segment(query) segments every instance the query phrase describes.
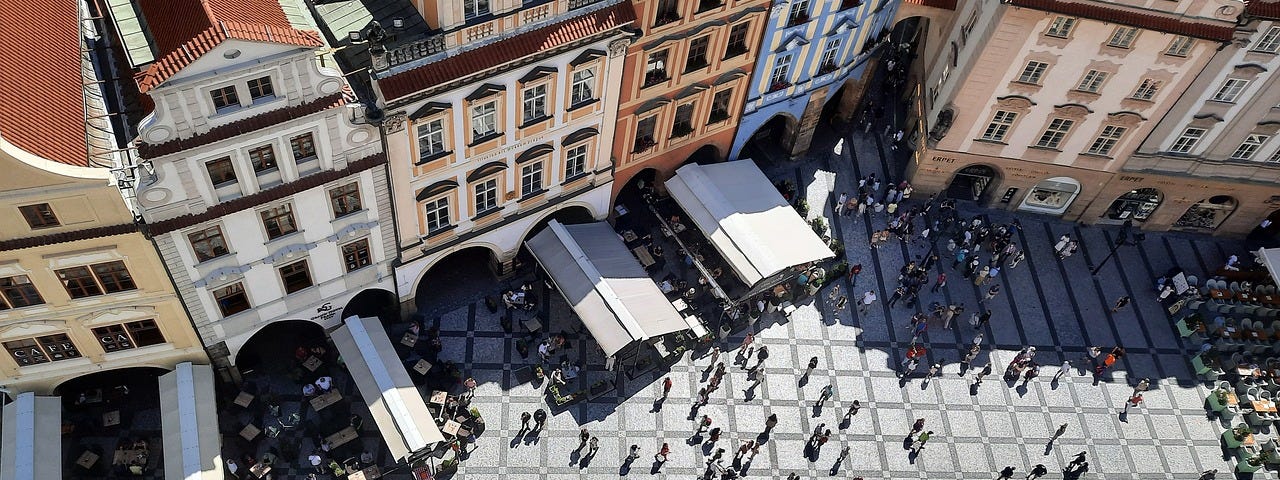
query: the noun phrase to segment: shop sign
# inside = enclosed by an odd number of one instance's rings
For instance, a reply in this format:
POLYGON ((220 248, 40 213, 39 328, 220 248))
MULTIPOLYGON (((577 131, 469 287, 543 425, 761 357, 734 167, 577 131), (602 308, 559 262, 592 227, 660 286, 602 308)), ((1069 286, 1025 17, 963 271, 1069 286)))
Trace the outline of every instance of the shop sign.
POLYGON ((1000 203, 1004 203, 1006 204, 1010 203, 1012 199, 1016 194, 1019 188, 1015 187, 1009 187, 1000 199, 1000 203))
POLYGON ((327 302, 316 308, 316 315, 310 318, 312 321, 324 323, 330 320, 338 314, 341 309, 333 306, 332 306, 331 302, 327 302))

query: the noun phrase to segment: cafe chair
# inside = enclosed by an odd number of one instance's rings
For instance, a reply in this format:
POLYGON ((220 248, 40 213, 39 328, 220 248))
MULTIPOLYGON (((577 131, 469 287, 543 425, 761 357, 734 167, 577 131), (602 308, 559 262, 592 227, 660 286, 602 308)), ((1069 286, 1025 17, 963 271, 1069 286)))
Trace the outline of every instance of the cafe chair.
POLYGON ((1193 275, 1189 275, 1185 277, 1188 284, 1189 285, 1194 286, 1198 285, 1199 281, 1197 277, 1193 275))
POLYGON ((1229 289, 1234 292, 1239 292, 1240 290, 1240 285, 1238 281, 1234 281, 1229 283, 1229 289))

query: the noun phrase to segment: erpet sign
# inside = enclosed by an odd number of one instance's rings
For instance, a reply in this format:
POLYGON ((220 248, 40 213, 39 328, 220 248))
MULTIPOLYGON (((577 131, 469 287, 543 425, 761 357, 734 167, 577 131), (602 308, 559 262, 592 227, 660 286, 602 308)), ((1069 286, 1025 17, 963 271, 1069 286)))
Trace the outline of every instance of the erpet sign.
POLYGON ((310 318, 311 320, 317 322, 327 322, 337 315, 340 309, 332 306, 331 302, 327 302, 316 308, 317 314, 310 318))

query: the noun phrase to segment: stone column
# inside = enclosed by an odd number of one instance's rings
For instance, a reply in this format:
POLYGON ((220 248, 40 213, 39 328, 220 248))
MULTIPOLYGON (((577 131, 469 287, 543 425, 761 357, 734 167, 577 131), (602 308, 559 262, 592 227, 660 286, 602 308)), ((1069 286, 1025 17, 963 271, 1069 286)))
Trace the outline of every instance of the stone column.
POLYGON ((811 93, 803 114, 799 122, 798 129, 794 136, 794 141, 791 148, 790 157, 793 161, 807 153, 811 145, 813 133, 818 124, 830 86, 828 85, 815 90, 811 93))

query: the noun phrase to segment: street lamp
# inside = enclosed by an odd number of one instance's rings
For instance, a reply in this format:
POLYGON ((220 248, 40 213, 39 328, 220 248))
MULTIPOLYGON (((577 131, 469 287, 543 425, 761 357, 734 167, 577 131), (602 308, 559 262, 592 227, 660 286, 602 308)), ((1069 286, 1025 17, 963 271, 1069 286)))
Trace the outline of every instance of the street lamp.
POLYGON ((1101 269, 1116 253, 1121 245, 1137 245, 1145 239, 1145 233, 1141 232, 1134 233, 1132 241, 1129 240, 1129 233, 1133 225, 1131 220, 1126 220, 1118 234, 1116 240, 1107 257, 1091 271, 1091 274, 1096 276, 1101 269))

